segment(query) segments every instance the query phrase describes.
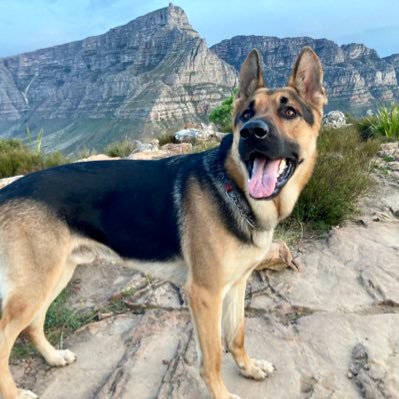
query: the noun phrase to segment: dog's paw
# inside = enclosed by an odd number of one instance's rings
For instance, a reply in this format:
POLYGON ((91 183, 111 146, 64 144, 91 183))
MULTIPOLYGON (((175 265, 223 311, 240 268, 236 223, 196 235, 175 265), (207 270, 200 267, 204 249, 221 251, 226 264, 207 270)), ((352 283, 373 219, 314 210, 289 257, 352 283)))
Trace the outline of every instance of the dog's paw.
POLYGON ((229 399, 241 399, 238 395, 232 394, 231 393, 229 399))
POLYGON ((18 392, 17 397, 17 399, 36 399, 39 397, 31 391, 27 390, 20 389, 18 392))
POLYGON ((76 360, 76 355, 72 352, 69 350, 56 350, 52 355, 52 356, 46 359, 47 363, 52 366, 61 367, 68 365, 72 363, 76 360))
POLYGON ((260 360, 252 359, 250 365, 245 368, 240 369, 242 375, 248 378, 251 378, 257 380, 262 380, 272 374, 275 368, 274 367, 270 362, 264 360, 260 360))

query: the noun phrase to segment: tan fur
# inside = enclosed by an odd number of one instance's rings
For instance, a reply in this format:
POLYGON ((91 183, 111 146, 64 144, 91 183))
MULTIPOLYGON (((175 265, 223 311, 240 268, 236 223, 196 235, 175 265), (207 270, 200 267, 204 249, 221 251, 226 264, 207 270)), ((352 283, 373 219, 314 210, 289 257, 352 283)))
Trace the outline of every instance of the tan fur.
MULTIPOLYGON (((244 63, 240 76, 240 95, 235 104, 234 117, 245 109, 251 101, 255 103, 255 117, 271 120, 281 135, 297 143, 303 160, 281 192, 271 201, 258 201, 250 197, 246 188, 248 172, 239 155, 238 149, 240 137, 239 126, 235 129, 232 147, 225 164, 226 171, 245 194, 259 225, 257 229, 250 229, 244 219, 241 226, 251 234, 251 243, 244 244, 221 223, 215 200, 194 180, 189 182, 188 194, 180 211, 183 259, 175 259, 165 264, 125 261, 127 266, 184 284, 195 328, 202 376, 209 389, 213 399, 239 398, 230 393, 225 385, 221 374, 222 338, 244 376, 259 380, 273 373, 273 367, 268 361, 251 359, 245 350, 244 329, 244 302, 246 282, 251 272, 258 266, 274 267, 279 261, 289 262, 292 258, 284 243, 272 243, 273 232, 278 222, 290 214, 299 194, 311 176, 316 158, 316 143, 325 100, 320 62, 310 49, 304 49, 294 68, 288 87, 273 91, 265 90, 258 53, 253 50, 244 63), (286 96, 295 108, 298 95, 305 99, 312 110, 314 121, 312 127, 301 118, 288 121, 281 118, 277 111, 281 96, 286 96)), ((50 365, 63 366, 75 361, 75 355, 67 350, 56 350, 46 339, 43 330, 45 315, 49 305, 70 280, 77 264, 88 263, 100 256, 112 261, 124 261, 106 246, 72 233, 66 225, 42 205, 26 200, 10 202, 0 207, 0 297, 2 301, 2 317, 0 321, 0 393, 4 399, 23 399, 34 398, 35 394, 17 388, 10 373, 8 363, 10 352, 17 337, 23 331, 50 365)))

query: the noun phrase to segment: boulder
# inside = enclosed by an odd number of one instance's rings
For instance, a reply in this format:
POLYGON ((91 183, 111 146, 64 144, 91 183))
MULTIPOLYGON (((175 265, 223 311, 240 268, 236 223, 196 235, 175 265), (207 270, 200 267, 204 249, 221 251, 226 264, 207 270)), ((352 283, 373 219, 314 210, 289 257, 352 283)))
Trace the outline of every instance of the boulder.
POLYGON ((103 154, 94 154, 96 155, 92 155, 86 158, 81 159, 75 162, 80 162, 97 161, 105 161, 110 160, 121 159, 118 157, 111 157, 107 155, 103 154))
POLYGON ((8 177, 6 178, 0 179, 0 189, 20 178, 24 176, 23 175, 19 175, 19 176, 8 177))
POLYGON ((343 112, 336 110, 335 111, 331 111, 324 116, 322 121, 323 125, 328 127, 339 128, 347 125, 346 118, 346 117, 343 112))
POLYGON ((181 130, 175 133, 174 137, 176 142, 180 143, 185 142, 192 143, 196 141, 206 141, 210 140, 215 139, 219 141, 227 134, 223 133, 217 131, 214 124, 207 125, 201 122, 200 128, 196 128, 192 127, 181 130))

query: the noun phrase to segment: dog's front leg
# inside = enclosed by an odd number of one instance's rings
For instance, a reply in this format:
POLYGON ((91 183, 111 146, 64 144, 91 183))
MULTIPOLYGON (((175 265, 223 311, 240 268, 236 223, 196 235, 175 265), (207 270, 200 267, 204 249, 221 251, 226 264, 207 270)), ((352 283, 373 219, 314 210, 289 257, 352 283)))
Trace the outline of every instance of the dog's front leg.
POLYGON ((247 276, 236 283, 228 292, 225 298, 223 308, 223 329, 226 345, 228 349, 232 354, 238 367, 239 367, 241 374, 248 378, 258 380, 262 380, 272 373, 274 369, 273 365, 269 362, 265 360, 259 360, 250 358, 245 350, 244 341, 244 305, 247 276))
POLYGON ((189 305, 194 323, 197 341, 201 376, 207 385, 213 399, 239 399, 237 395, 230 394, 223 381, 221 374, 222 346, 221 345, 221 321, 223 298, 223 292, 219 289, 201 286, 191 281, 186 287, 186 291, 189 305))
POLYGON ((266 257, 256 268, 256 270, 261 270, 268 269, 273 270, 280 271, 289 267, 296 271, 300 271, 299 264, 294 260, 291 252, 289 248, 285 242, 281 240, 277 240, 272 242, 271 246, 266 257))

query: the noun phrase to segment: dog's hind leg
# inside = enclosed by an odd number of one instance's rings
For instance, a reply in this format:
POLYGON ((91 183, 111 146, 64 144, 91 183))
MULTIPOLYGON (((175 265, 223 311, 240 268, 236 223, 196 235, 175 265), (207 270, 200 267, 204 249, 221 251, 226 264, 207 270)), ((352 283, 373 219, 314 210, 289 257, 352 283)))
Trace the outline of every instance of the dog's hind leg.
POLYGON ((67 261, 65 265, 61 276, 58 282, 53 289, 52 295, 48 298, 35 318, 24 331, 25 336, 29 339, 34 346, 45 359, 48 364, 52 366, 65 366, 76 360, 76 355, 69 350, 58 350, 53 346, 50 343, 45 336, 44 331, 44 326, 47 310, 53 301, 65 287, 70 280, 76 267, 76 265, 67 261))
POLYGON ((31 298, 26 295, 22 292, 11 294, 8 298, 4 298, 3 302, 2 317, 0 321, 0 392, 3 399, 29 399, 38 397, 31 392, 17 388, 10 372, 8 363, 11 350, 16 339, 20 333, 34 318, 40 306, 41 297, 31 298))
POLYGON ((3 312, 0 324, 0 392, 3 399, 25 399, 38 397, 33 392, 22 390, 17 388, 11 376, 8 364, 10 353, 16 339, 23 330, 33 344, 51 365, 63 366, 75 360, 75 355, 68 350, 58 351, 45 339, 43 328, 46 312, 52 301, 67 283, 72 275, 75 266, 69 265, 66 269, 59 260, 48 273, 44 273, 39 276, 33 275, 28 266, 25 270, 25 284, 14 286, 9 294, 3 301, 3 312))
POLYGON ((56 351, 45 339, 41 328, 47 308, 56 295, 69 279, 73 271, 64 268, 72 247, 70 232, 62 223, 53 220, 46 213, 38 212, 33 208, 26 207, 19 212, 3 212, 3 223, 0 238, 1 250, 0 265, 2 296, 2 317, 0 321, 0 393, 3 399, 29 399, 37 397, 31 392, 17 388, 9 369, 9 359, 12 348, 19 334, 27 329, 29 335, 40 351, 51 357, 56 351))
POLYGON ((240 371, 246 377, 261 380, 265 378, 274 371, 273 365, 269 361, 252 359, 248 355, 244 346, 244 318, 245 296, 246 283, 248 277, 245 277, 232 286, 226 295, 223 305, 223 313, 222 322, 225 341, 228 349, 231 352, 240 371))

